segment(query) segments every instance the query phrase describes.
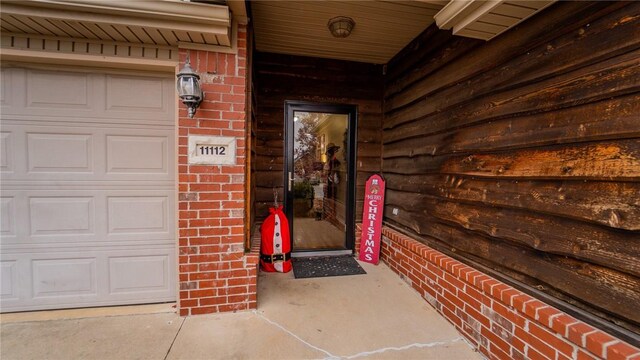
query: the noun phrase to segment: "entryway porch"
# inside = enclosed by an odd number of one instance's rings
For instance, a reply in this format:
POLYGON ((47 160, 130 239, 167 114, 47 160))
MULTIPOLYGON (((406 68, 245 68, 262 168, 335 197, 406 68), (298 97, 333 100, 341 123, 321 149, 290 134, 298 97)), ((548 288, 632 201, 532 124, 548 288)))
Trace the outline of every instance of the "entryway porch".
POLYGON ((191 317, 179 317, 168 304, 162 313, 111 316, 87 310, 77 318, 62 315, 55 319, 56 312, 40 313, 42 319, 51 319, 37 322, 32 313, 2 315, 1 335, 2 339, 1 352, 3 359, 34 359, 38 358, 143 359, 319 359, 477 359, 481 358, 452 326, 383 263, 378 266, 362 263, 367 275, 306 279, 294 279, 292 274, 260 274, 258 310, 233 314, 222 314, 191 317))

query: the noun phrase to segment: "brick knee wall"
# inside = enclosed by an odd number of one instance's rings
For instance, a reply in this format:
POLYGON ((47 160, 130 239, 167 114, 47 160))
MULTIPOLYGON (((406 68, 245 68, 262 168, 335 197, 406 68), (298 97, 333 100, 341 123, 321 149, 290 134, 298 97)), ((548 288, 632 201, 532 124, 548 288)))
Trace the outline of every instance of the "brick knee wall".
POLYGON ((246 26, 239 25, 238 30, 236 54, 231 54, 181 49, 179 54, 180 62, 179 68, 183 68, 188 51, 192 67, 201 77, 201 83, 205 98, 193 119, 188 118, 186 107, 179 101, 178 127, 179 245, 179 314, 183 316, 207 313, 244 310, 256 307, 258 254, 253 251, 245 253, 244 236, 245 168, 245 137, 246 115, 245 109, 246 41, 246 26), (188 135, 236 137, 236 164, 221 166, 188 164, 188 135))
MULTIPOLYGON (((481 272, 439 252, 418 241, 384 226, 381 259, 440 313, 485 356, 492 359, 613 359, 640 359, 640 350, 622 341, 481 272)), ((360 229, 355 236, 358 243, 360 238, 360 229)))

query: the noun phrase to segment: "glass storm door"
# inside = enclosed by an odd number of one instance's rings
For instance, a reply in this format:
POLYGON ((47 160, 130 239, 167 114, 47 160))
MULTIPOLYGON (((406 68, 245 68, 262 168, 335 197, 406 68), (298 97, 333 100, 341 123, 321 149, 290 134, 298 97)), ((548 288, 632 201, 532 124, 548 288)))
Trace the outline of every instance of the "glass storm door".
POLYGON ((352 132, 355 127, 355 111, 354 107, 318 105, 298 103, 287 103, 287 159, 285 169, 286 209, 291 228, 292 249, 299 252, 334 250, 349 250, 353 248, 354 204, 354 153, 352 146, 355 136, 352 132))

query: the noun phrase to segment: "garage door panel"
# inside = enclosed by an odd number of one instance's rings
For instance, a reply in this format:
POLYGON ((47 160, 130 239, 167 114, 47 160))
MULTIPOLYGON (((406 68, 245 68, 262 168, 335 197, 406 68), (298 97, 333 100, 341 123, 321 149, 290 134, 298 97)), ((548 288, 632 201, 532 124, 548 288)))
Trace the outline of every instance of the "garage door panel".
POLYGON ((168 136, 137 136, 133 135, 123 136, 109 135, 107 138, 107 173, 111 174, 134 173, 168 174, 169 140, 168 136))
POLYGON ((0 132, 0 172, 9 172, 13 171, 13 133, 5 131, 0 132))
POLYGON ((32 236, 50 235, 65 235, 88 234, 95 235, 95 203, 93 197, 87 197, 71 196, 67 197, 57 196, 49 197, 30 197, 29 202, 31 233, 32 236))
POLYGON ((64 248, 82 246, 100 247, 118 244, 169 244, 174 242, 176 229, 174 217, 175 197, 173 188, 129 190, 113 189, 82 189, 82 186, 76 186, 77 190, 46 190, 41 187, 37 190, 9 190, 3 187, 3 196, 0 200, 0 224, 3 235, 0 239, 3 250, 14 250, 31 248, 36 245, 64 248), (22 228, 16 227, 16 223, 23 224, 22 228), (15 230, 23 230, 18 235, 15 230))
POLYGON ((27 133, 27 159, 28 163, 27 167, 29 172, 72 172, 76 173, 81 172, 92 173, 94 161, 92 154, 93 152, 92 135, 88 134, 27 133))
POLYGON ((91 125, 83 126, 52 126, 34 122, 21 123, 16 121, 5 122, 3 118, 3 131, 1 139, 3 163, 3 180, 18 180, 77 181, 147 181, 152 185, 162 181, 173 184, 175 177, 174 157, 175 141, 173 129, 138 127, 108 127, 91 125))
POLYGON ((176 240, 175 112, 174 77, 97 71, 65 68, 56 70, 3 68, 0 80, 2 127, 0 135, 0 168, 2 184, 0 199, 0 304, 3 312, 76 307, 176 301, 176 240))
POLYGON ((169 226, 167 221, 168 201, 168 197, 149 197, 137 196, 127 197, 116 196, 108 198, 108 228, 109 234, 128 233, 167 233, 169 226))
POLYGON ((106 85, 107 89, 106 94, 106 110, 108 114, 112 113, 127 112, 145 113, 145 117, 153 113, 166 114, 170 106, 169 102, 174 101, 172 96, 168 97, 165 94, 166 90, 166 81, 156 78, 107 75, 106 80, 106 85), (140 97, 140 94, 144 94, 148 96, 140 97))
POLYGON ((4 68, 0 81, 2 114, 9 119, 48 121, 53 120, 82 123, 100 123, 104 122, 130 124, 134 120, 141 124, 152 124, 173 126, 175 122, 175 85, 173 77, 164 77, 140 75, 107 74, 96 72, 87 72, 58 70, 53 71, 34 69, 4 68))
POLYGON ((80 250, 61 252, 37 252, 26 254, 3 254, 0 263, 0 276, 2 280, 2 303, 3 311, 23 311, 72 307, 132 304, 168 301, 175 301, 176 291, 173 279, 177 276, 175 266, 175 245, 144 247, 129 247, 123 246, 99 250, 80 250), (130 271, 140 271, 141 277, 130 271), (130 280, 125 279, 125 273, 130 280))
POLYGON ((11 300, 17 301, 19 297, 17 291, 17 261, 0 261, 0 299, 8 301, 11 300))
POLYGON ((122 256, 109 258, 109 283, 110 293, 139 293, 148 292, 167 291, 170 283, 169 278, 170 273, 169 266, 170 262, 168 256, 161 255, 155 256, 122 256), (134 278, 130 274, 138 274, 134 278))
POLYGON ((13 72, 3 67, 0 71, 0 105, 5 109, 9 109, 12 104, 12 100, 13 96, 11 90, 13 87, 13 78, 12 76, 13 72))
POLYGON ((15 201, 14 197, 6 196, 4 197, 0 197, 0 235, 4 238, 15 237, 16 233, 16 216, 15 201))
POLYGON ((77 296, 77 295, 90 296, 97 296, 97 278, 96 271, 97 263, 97 258, 59 258, 57 259, 40 259, 32 260, 31 264, 33 277, 32 281, 33 289, 33 299, 52 297, 77 296))
POLYGON ((73 109, 80 110, 95 110, 97 103, 93 101, 96 97, 92 95, 94 77, 89 74, 72 72, 58 72, 31 70, 26 70, 26 108, 63 109, 66 111, 73 109), (58 91, 52 91, 53 88, 58 91))

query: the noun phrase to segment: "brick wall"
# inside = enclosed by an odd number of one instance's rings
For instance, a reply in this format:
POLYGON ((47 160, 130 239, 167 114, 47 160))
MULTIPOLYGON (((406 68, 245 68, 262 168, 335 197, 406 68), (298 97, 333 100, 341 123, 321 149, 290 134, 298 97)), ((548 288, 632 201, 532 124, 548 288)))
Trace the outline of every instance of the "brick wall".
MULTIPOLYGON (((613 360, 622 359, 640 359, 640 350, 560 311, 522 292, 392 229, 384 226, 381 259, 463 334, 482 354, 491 359, 593 359, 604 358, 613 360)), ((360 239, 359 229, 356 238, 360 239)))
POLYGON ((245 253, 244 237, 245 165, 245 124, 246 27, 238 26, 238 54, 228 54, 205 51, 181 50, 179 56, 181 69, 189 51, 192 68, 200 75, 205 98, 193 119, 188 118, 186 107, 179 103, 178 146, 179 202, 179 312, 181 316, 218 312, 244 310, 256 307, 256 289, 258 256, 256 252, 245 253), (188 165, 187 149, 189 135, 231 136, 236 138, 237 149, 235 165, 216 166, 188 165))

